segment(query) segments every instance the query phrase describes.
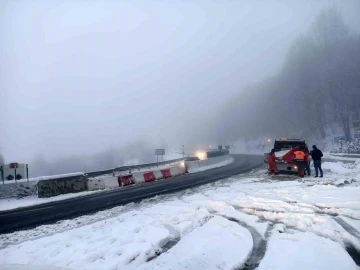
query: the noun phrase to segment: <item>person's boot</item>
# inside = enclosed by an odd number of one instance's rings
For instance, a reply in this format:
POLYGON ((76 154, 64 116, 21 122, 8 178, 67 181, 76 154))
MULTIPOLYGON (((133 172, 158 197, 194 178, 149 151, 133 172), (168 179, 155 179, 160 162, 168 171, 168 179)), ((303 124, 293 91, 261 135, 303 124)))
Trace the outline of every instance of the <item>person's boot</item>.
POLYGON ((316 179, 318 176, 315 176, 316 179))

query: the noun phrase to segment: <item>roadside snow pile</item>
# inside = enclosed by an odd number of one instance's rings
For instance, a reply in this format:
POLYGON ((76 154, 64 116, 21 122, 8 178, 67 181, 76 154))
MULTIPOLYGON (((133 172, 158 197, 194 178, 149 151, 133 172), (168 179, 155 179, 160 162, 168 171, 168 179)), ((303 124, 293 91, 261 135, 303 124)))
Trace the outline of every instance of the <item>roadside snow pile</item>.
POLYGON ((346 174, 351 173, 354 171, 349 168, 343 163, 339 162, 338 163, 328 162, 324 162, 322 165, 323 170, 327 170, 332 173, 335 174, 346 174))
POLYGON ((157 259, 143 265, 139 270, 162 269, 203 269, 205 270, 212 269, 217 265, 221 266, 221 269, 233 269, 236 267, 242 266, 242 262, 246 260, 252 250, 253 242, 250 232, 241 226, 224 218, 218 216, 213 218, 202 227, 197 228, 187 235, 176 245, 172 248, 170 252, 165 253, 157 259))
POLYGON ((196 161, 194 161, 186 162, 187 169, 189 173, 194 173, 202 171, 208 170, 225 166, 233 162, 233 158, 227 155, 228 156, 223 156, 212 158, 196 161))
POLYGON ((350 142, 340 142, 336 144, 335 143, 331 152, 336 153, 356 154, 360 155, 360 139, 356 139, 350 142))
POLYGON ((0 211, 4 211, 18 208, 23 207, 35 205, 42 204, 55 201, 59 201, 73 198, 78 197, 91 195, 91 194, 99 192, 104 192, 104 190, 96 190, 94 191, 86 191, 75 193, 64 194, 52 197, 46 198, 38 198, 38 196, 37 195, 27 196, 20 199, 15 198, 1 199, 0 202, 0 211))
POLYGON ((325 269, 358 269, 355 263, 343 248, 341 245, 326 238, 320 237, 312 233, 304 233, 296 231, 289 233, 284 233, 274 232, 269 240, 266 254, 262 261, 258 270, 266 270, 270 269, 283 270, 325 269))
POLYGON ((212 164, 211 165, 199 166, 198 170, 196 171, 203 171, 212 169, 225 166, 233 162, 233 158, 232 157, 228 157, 227 159, 218 163, 212 164))
POLYGON ((358 257, 360 253, 360 187, 357 181, 347 184, 344 179, 357 179, 360 173, 360 164, 324 163, 325 174, 323 179, 312 177, 280 182, 276 176, 268 177, 264 169, 170 195, 161 195, 141 202, 100 212, 94 215, 80 217, 73 220, 62 221, 55 224, 41 226, 32 230, 0 235, 0 263, 47 264, 65 267, 72 269, 120 269, 124 270, 173 269, 239 269, 245 267, 263 269, 359 269, 355 262, 359 264, 358 257), (335 186, 338 181, 345 183, 341 186, 335 186))

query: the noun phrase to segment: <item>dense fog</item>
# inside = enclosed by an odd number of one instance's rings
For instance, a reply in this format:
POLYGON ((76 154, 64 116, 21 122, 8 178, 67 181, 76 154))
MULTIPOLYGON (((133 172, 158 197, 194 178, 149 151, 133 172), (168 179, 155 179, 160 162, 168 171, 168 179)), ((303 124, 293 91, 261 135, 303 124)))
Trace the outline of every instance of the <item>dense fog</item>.
POLYGON ((241 136, 248 138, 268 134, 273 137, 309 138, 314 136, 322 140, 328 135, 325 131, 340 128, 347 141, 352 139, 351 133, 353 116, 360 115, 360 36, 358 31, 346 24, 345 16, 337 7, 330 7, 320 12, 305 33, 301 34, 293 40, 287 51, 285 60, 281 68, 275 75, 243 89, 246 93, 240 92, 227 103, 214 123, 220 122, 223 124, 212 127, 216 131, 219 139, 233 140, 241 136), (246 100, 246 104, 240 104, 239 100, 246 100))
POLYGON ((307 137, 315 134, 320 139, 326 136, 325 131, 338 124, 349 139, 351 115, 360 110, 360 2, 356 0, 334 1, 134 1, 15 1, 5 0, 0 2, 0 129, 0 162, 29 162, 32 176, 80 171, 87 171, 110 168, 132 162, 151 162, 156 160, 154 148, 163 148, 180 153, 184 144, 186 152, 210 144, 230 144, 238 139, 261 136, 284 137, 307 137))

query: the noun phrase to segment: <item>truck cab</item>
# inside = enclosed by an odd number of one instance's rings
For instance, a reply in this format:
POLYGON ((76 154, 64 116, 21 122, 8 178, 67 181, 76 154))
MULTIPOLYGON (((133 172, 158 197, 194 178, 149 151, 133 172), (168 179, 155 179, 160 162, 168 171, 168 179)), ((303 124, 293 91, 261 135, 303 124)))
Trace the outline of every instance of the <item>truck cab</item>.
MULTIPOLYGON (((281 139, 279 140, 275 140, 274 144, 275 154, 276 156, 280 158, 285 155, 285 154, 291 150, 291 148, 298 146, 301 147, 307 147, 305 140, 297 139, 281 139)), ((293 162, 276 161, 279 173, 288 174, 296 174, 298 170, 298 169, 294 162, 293 162)), ((268 157, 269 153, 265 153, 264 156, 264 162, 267 169, 268 163, 268 157)))

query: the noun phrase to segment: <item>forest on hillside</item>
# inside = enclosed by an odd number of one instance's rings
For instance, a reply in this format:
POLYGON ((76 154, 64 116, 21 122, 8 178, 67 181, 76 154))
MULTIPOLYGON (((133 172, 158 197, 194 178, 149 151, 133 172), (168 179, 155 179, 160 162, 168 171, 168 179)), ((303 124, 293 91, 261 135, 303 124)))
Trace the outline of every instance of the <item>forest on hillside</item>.
POLYGON ((320 139, 325 138, 327 130, 340 126, 347 141, 351 141, 352 118, 360 113, 360 36, 351 32, 345 23, 341 12, 335 8, 329 8, 321 13, 312 24, 307 33, 299 36, 292 43, 287 53, 286 60, 278 74, 246 89, 241 89, 238 95, 231 100, 217 117, 215 132, 218 140, 235 140, 241 137, 250 138, 267 134, 277 137, 287 136, 304 138, 315 135, 320 139))

